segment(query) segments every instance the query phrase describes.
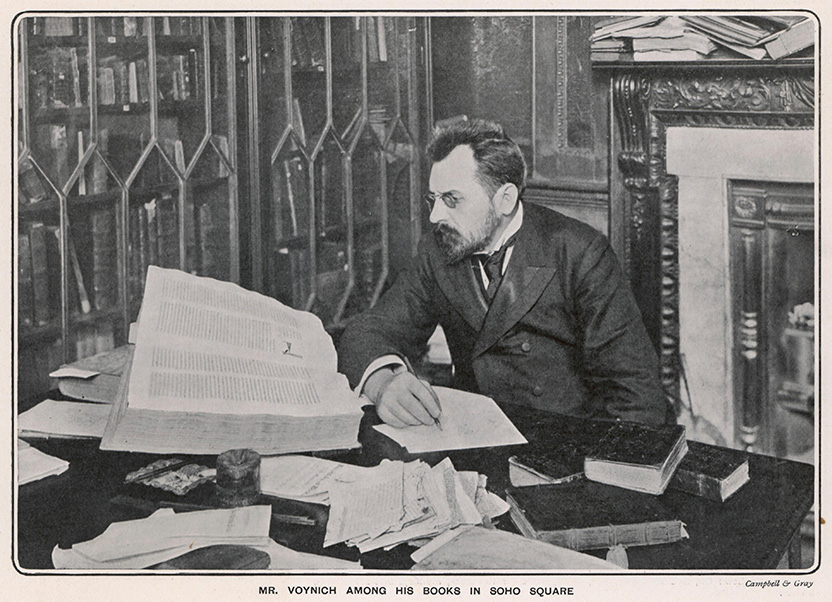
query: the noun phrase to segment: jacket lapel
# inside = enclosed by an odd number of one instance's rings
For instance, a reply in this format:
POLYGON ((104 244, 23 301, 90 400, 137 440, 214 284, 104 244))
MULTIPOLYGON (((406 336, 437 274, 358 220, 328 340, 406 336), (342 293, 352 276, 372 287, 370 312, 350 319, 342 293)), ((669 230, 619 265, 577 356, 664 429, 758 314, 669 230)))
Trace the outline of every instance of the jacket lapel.
POLYGON ((480 287, 475 279, 475 275, 468 258, 449 266, 443 264, 440 269, 435 270, 436 277, 439 285, 453 306, 475 332, 480 332, 488 307, 480 287))
POLYGON ((554 275, 557 267, 547 262, 543 251, 544 246, 541 234, 531 215, 526 215, 505 274, 485 318, 480 334, 473 350, 474 357, 484 352, 520 320, 530 310, 554 275))

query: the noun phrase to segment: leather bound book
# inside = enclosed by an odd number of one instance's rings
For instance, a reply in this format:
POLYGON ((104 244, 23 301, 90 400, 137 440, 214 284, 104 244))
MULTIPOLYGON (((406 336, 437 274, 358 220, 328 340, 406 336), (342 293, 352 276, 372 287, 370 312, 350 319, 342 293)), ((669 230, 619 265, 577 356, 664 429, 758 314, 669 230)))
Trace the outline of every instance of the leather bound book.
POLYGON ((585 458, 584 469, 587 479, 647 493, 659 494, 664 492, 670 479, 687 451, 684 426, 678 425, 654 426, 620 421, 613 424, 599 442, 596 448, 585 458))
POLYGON ((654 496, 584 480, 562 484, 515 488, 511 487, 506 490, 506 499, 510 506, 510 517, 524 536, 578 551, 609 548, 616 545, 637 546, 676 542, 687 537, 683 524, 654 496))
POLYGON ((543 443, 532 443, 517 454, 509 458, 509 474, 512 485, 517 487, 553 483, 562 483, 583 477, 585 457, 593 452, 597 445, 614 423, 607 421, 590 420, 581 418, 563 417, 556 429, 549 433, 543 443))
POLYGON ((713 446, 692 441, 688 443, 689 449, 670 482, 668 487, 718 501, 724 501, 750 480, 747 453, 737 450, 713 446))

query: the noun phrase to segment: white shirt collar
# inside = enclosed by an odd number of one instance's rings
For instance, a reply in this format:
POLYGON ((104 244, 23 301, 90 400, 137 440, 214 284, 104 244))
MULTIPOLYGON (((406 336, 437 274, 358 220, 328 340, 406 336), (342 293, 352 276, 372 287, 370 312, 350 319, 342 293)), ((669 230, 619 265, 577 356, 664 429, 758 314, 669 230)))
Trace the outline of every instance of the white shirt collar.
POLYGON ((522 225, 523 217, 523 203, 518 199, 518 206, 515 214, 500 237, 496 240, 494 244, 484 251, 485 254, 489 255, 501 248, 505 242, 517 232, 522 225))

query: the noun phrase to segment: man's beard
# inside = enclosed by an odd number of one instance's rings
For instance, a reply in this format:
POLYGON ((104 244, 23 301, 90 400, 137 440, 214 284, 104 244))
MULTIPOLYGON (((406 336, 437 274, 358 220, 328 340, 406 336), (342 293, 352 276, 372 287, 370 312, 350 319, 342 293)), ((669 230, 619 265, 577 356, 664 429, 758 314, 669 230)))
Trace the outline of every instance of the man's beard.
POLYGON ((456 229, 444 223, 439 223, 434 226, 433 231, 436 242, 443 254, 448 265, 454 264, 476 253, 484 250, 499 224, 499 218, 492 205, 481 227, 468 238, 456 229))

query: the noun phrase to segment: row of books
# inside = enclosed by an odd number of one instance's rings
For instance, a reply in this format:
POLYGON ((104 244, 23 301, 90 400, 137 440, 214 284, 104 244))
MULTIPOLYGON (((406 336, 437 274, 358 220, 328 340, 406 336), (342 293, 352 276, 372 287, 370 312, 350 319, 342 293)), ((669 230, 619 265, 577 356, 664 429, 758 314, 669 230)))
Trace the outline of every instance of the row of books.
POLYGON ((87 105, 88 93, 88 59, 86 50, 74 47, 50 47, 34 53, 29 60, 29 82, 31 98, 31 109, 38 110, 80 107, 87 105))
MULTIPOLYGON (((128 292, 132 303, 140 300, 145 286, 145 278, 150 265, 169 268, 180 268, 179 217, 178 199, 174 195, 164 194, 131 207, 129 214, 128 260, 128 292)), ((223 220, 219 206, 206 201, 211 197, 209 192, 197 207, 189 203, 188 213, 193 215, 193 226, 185 235, 189 261, 188 270, 199 274, 219 278, 227 277, 224 270, 226 260, 220 238, 223 231, 223 220)))
MULTIPOLYGON (((74 229, 67 242, 69 277, 69 309, 72 314, 89 314, 92 310, 101 311, 115 307, 118 297, 116 259, 117 255, 115 214, 113 208, 91 210, 85 221, 74 229), (76 244, 74 232, 84 244, 76 244)), ((61 232, 59 227, 41 222, 30 222, 26 231, 19 234, 18 311, 19 323, 23 326, 42 326, 60 318, 61 313, 61 232)))
POLYGON ((645 16, 615 17, 599 21, 591 37, 591 60, 598 62, 611 62, 631 58, 635 61, 695 61, 707 58, 720 48, 733 55, 756 59, 778 59, 796 54, 814 45, 814 23, 810 18, 802 16, 755 15, 749 16, 697 15, 666 16, 649 15, 645 16))
MULTIPOLYGON (((30 17, 29 22, 29 31, 33 36, 56 37, 83 36, 87 34, 87 17, 30 17)), ((102 36, 120 36, 127 37, 148 36, 148 18, 133 16, 94 17, 96 34, 102 36)), ((202 29, 202 22, 200 17, 175 16, 156 17, 156 35, 171 36, 194 36, 201 35, 202 29)))
MULTIPOLYGON (((35 110, 62 109, 87 106, 88 102, 88 60, 86 51, 75 47, 53 47, 34 54, 30 61, 30 80, 31 107, 35 110)), ((97 70, 98 103, 102 105, 123 105, 145 103, 149 102, 151 91, 148 58, 126 59, 113 55, 100 58, 97 70)), ((181 101, 200 98, 200 57, 196 49, 190 49, 187 54, 160 54, 157 58, 157 89, 160 100, 181 101)))
MULTIPOLYGON (((123 105, 149 102, 150 96, 149 68, 147 59, 126 60, 116 56, 109 56, 101 59, 98 69, 98 100, 101 105, 123 105)), ((188 54, 160 55, 157 59, 157 87, 160 100, 183 101, 199 98, 199 55, 195 49, 190 49, 188 54)))
POLYGON ((546 440, 545 446, 534 444, 509 458, 509 474, 512 485, 506 492, 512 519, 523 535, 577 550, 669 543, 686 537, 684 526, 658 495, 671 488, 722 503, 736 493, 750 479, 747 453, 685 440, 685 428, 679 425, 655 426, 622 422, 614 423, 574 419, 563 425, 561 432, 546 440), (587 506, 587 500, 592 500, 591 511, 587 506))
MULTIPOLYGON (((317 17, 292 17, 292 66, 304 69, 323 70, 325 66, 326 47, 325 42, 324 19, 317 17)), ((349 25, 332 27, 332 56, 336 65, 347 63, 360 64, 362 60, 363 46, 361 36, 361 17, 354 17, 349 25)), ((395 25, 392 19, 380 16, 365 17, 368 23, 367 34, 367 58, 370 63, 381 63, 388 62, 390 54, 388 44, 392 38, 395 25)))

